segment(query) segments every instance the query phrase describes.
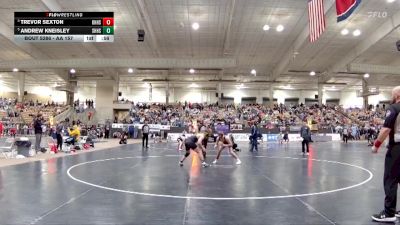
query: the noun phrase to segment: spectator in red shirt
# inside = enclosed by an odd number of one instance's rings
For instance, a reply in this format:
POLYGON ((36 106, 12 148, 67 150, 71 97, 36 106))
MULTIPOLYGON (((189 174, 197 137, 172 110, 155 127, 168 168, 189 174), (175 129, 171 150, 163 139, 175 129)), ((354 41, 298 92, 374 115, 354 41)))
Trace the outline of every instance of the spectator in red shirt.
POLYGON ((12 126, 14 127, 10 128, 10 136, 14 137, 15 139, 16 133, 16 127, 12 126))

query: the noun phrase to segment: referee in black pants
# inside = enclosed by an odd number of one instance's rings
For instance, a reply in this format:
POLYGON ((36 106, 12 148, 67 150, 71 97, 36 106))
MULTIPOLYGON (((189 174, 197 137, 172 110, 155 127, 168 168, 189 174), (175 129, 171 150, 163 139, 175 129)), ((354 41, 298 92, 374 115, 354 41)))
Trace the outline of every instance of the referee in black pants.
POLYGON ((147 149, 148 147, 148 143, 149 127, 147 121, 145 121, 143 126, 142 129, 142 147, 145 147, 145 145, 147 149))
POLYGON ((388 148, 385 159, 384 178, 384 189, 385 193, 384 210, 379 213, 372 216, 372 219, 377 222, 396 222, 396 217, 400 217, 400 212, 396 212, 397 194, 398 185, 400 180, 400 115, 399 117, 400 109, 400 86, 398 86, 392 90, 392 105, 387 108, 386 117, 383 127, 380 132, 378 137, 374 143, 373 149, 373 153, 377 153, 379 148, 389 135, 389 141, 388 148))
POLYGON ((302 151, 303 155, 309 155, 309 143, 311 139, 311 133, 310 129, 307 124, 308 123, 304 122, 303 125, 300 130, 300 134, 303 139, 302 144, 302 151))

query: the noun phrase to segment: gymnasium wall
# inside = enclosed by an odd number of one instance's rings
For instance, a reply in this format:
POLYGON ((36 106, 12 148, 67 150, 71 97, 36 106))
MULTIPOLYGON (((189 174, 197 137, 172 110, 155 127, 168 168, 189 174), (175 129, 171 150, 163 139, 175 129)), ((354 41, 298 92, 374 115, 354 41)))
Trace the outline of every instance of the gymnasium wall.
MULTIPOLYGON (((24 96, 24 100, 34 100, 34 101, 38 100, 41 102, 45 103, 49 101, 53 101, 59 103, 65 103, 66 99, 66 95, 65 92, 59 91, 55 91, 54 89, 46 87, 33 87, 27 86, 25 90, 29 93, 28 94, 24 96)), ((4 89, 3 88, 0 92, 0 97, 11 98, 16 98, 18 97, 18 93, 12 90, 4 89)))
MULTIPOLYGON (((182 88, 170 88, 169 103, 184 102, 202 103, 201 102, 213 103, 217 102, 217 99, 215 90, 210 90, 182 88)), ((149 89, 142 87, 139 88, 125 87, 118 90, 123 93, 120 99, 124 98, 135 102, 165 102, 166 98, 166 93, 165 88, 153 88, 151 101, 149 99, 149 89)), ((36 87, 26 86, 28 94, 24 99, 38 99, 43 102, 52 101, 61 103, 66 101, 66 93, 61 91, 57 91, 49 87, 36 87)), ((324 91, 323 104, 328 99, 340 99, 340 104, 346 108, 353 107, 362 107, 363 101, 362 97, 357 97, 355 91, 324 91)), ((228 97, 233 98, 236 104, 241 103, 241 99, 245 97, 255 97, 260 104, 263 97, 269 98, 269 90, 235 89, 223 89, 224 97, 228 97)), ((299 98, 299 103, 304 103, 306 98, 314 99, 318 92, 311 90, 274 90, 274 96, 278 101, 278 103, 284 103, 286 98, 299 98)), ((78 86, 77 94, 75 92, 75 100, 96 99, 96 87, 86 86, 78 86)), ((391 95, 390 91, 382 91, 379 95, 369 96, 369 104, 375 105, 382 101, 386 101, 391 100, 391 95)), ((0 96, 10 98, 16 98, 17 94, 14 90, 3 88, 0 92, 0 96)))
POLYGON ((0 91, 0 97, 5 98, 16 98, 18 97, 18 93, 16 92, 4 92, 4 90, 0 91))
POLYGON ((25 101, 26 100, 38 100, 41 102, 49 102, 53 101, 57 103, 65 103, 66 101, 66 93, 62 91, 58 91, 53 88, 49 87, 41 86, 26 86, 24 90, 28 92, 28 95, 24 96, 25 101))
POLYGON ((75 101, 79 99, 81 101, 85 101, 87 99, 95 99, 96 95, 96 87, 86 86, 78 86, 77 93, 75 93, 74 98, 75 101))
MULTIPOLYGON (((212 91, 200 89, 176 88, 170 88, 170 102, 194 102, 198 103, 202 102, 213 103, 217 101, 216 92, 212 90, 212 91)), ((166 93, 164 88, 152 88, 152 100, 149 101, 149 88, 120 88, 120 92, 122 92, 121 98, 132 100, 136 102, 165 102, 166 93)), ((241 103, 241 99, 247 97, 253 97, 257 98, 257 102, 262 102, 262 97, 269 97, 269 90, 236 89, 223 89, 224 98, 225 97, 233 98, 235 103, 237 104, 241 103)), ((280 90, 274 90, 274 98, 278 98, 278 103, 284 103, 286 98, 299 98, 300 102, 304 103, 306 98, 310 98, 314 99, 318 92, 314 91, 281 90, 280 90)), ((338 99, 341 97, 339 91, 328 91, 324 93, 323 103, 328 99, 338 99)))
MULTIPOLYGON (((356 92, 354 91, 349 91, 345 92, 341 92, 340 99, 340 104, 344 106, 344 108, 357 107, 362 107, 363 105, 363 98, 361 97, 357 97, 356 92)), ((382 92, 378 95, 370 96, 368 98, 368 103, 374 105, 378 104, 381 101, 386 101, 391 100, 391 92, 389 91, 380 91, 382 92)))
POLYGON ((389 91, 384 91, 386 92, 382 92, 378 95, 373 96, 369 96, 369 100, 368 98, 369 104, 375 105, 379 104, 380 101, 390 101, 392 99, 391 94, 391 92, 389 91))

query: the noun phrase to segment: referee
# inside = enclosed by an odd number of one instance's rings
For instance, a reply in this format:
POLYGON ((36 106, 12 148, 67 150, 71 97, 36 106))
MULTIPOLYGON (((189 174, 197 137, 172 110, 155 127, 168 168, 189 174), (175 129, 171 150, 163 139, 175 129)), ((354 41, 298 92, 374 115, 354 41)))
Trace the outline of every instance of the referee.
POLYGON ((381 212, 372 216, 372 219, 377 222, 396 222, 396 217, 400 217, 400 213, 396 211, 397 191, 400 178, 400 107, 400 86, 396 86, 392 92, 392 105, 389 106, 386 112, 386 119, 377 139, 374 143, 372 150, 373 153, 377 153, 379 148, 389 135, 389 143, 387 147, 388 148, 385 159, 384 178, 384 191, 385 193, 384 210, 381 212))
POLYGON ((306 155, 308 156, 309 154, 309 143, 311 140, 311 133, 310 129, 307 124, 308 123, 304 122, 303 125, 300 130, 300 134, 303 139, 302 144, 302 150, 303 156, 306 155))
POLYGON ((142 146, 144 149, 144 147, 148 148, 148 138, 150 129, 147 121, 145 119, 144 124, 142 127, 142 146))

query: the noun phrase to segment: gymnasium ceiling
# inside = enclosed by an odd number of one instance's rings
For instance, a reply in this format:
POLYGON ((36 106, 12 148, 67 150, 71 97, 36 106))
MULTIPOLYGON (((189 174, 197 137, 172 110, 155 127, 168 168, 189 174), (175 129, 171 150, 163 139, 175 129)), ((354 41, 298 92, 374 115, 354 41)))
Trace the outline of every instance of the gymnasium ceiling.
MULTIPOLYGON (((197 84, 202 88, 216 88, 219 79, 225 88, 242 83, 249 88, 267 89, 271 83, 276 89, 288 87, 298 89, 317 89, 318 80, 326 86, 334 87, 339 90, 360 88, 364 73, 371 73, 367 81, 371 87, 389 88, 400 83, 400 55, 395 44, 400 38, 400 0, 390 3, 385 0, 363 0, 361 5, 347 21, 336 23, 334 0, 325 0, 325 7, 327 22, 327 30, 317 42, 312 44, 308 41, 307 0, 0 0, 0 65, 5 62, 18 66, 20 60, 30 61, 51 59, 56 60, 81 59, 89 65, 77 67, 76 79, 88 85, 92 85, 96 79, 116 79, 118 75, 121 86, 140 86, 145 82, 149 82, 156 86, 165 86, 168 80, 171 87, 186 87, 192 82, 197 84), (15 43, 13 35, 13 11, 113 11, 115 22, 115 43, 15 43), (217 66, 197 68, 194 74, 189 74, 189 68, 147 68, 145 63, 128 74, 128 67, 102 68, 93 68, 87 59, 103 59, 129 59, 133 61, 140 59, 168 59, 181 60, 230 59, 234 61, 234 66, 217 66), (145 42, 137 42, 137 30, 141 28, 146 30, 145 42), (353 71, 348 68, 353 64, 366 71, 353 71), (351 33, 356 29, 361 29, 361 35, 355 38, 351 33), (201 27, 197 30, 193 30, 191 24, 197 21, 201 27), (340 31, 345 28, 351 31, 349 35, 343 36, 340 31), (379 65, 380 71, 370 72, 373 65, 379 65), (280 24, 284 26, 283 32, 277 32, 275 28, 280 24), (270 25, 270 30, 263 31, 264 24, 270 25), (309 75, 309 71, 316 71, 317 75, 313 77, 309 75), (256 77, 250 73, 253 68, 257 71, 256 77)), ((70 68, 65 62, 65 68, 25 68, 21 69, 27 76, 26 81, 28 86, 52 86, 64 84, 70 68)), ((0 73, 3 84, 12 87, 16 87, 16 75, 11 68, 2 67, 0 73)))

